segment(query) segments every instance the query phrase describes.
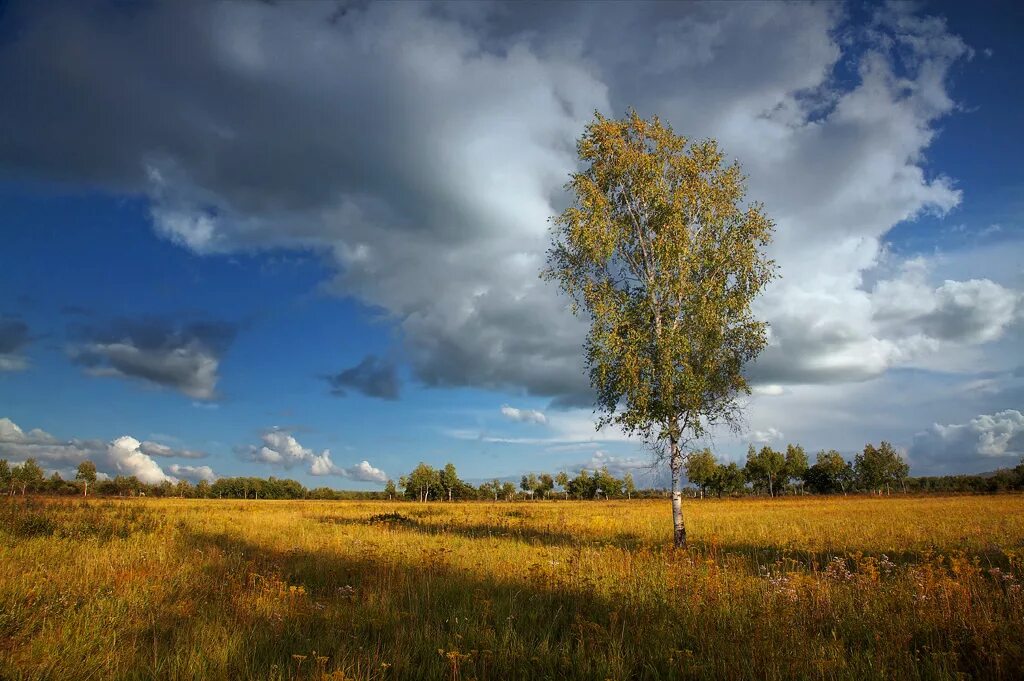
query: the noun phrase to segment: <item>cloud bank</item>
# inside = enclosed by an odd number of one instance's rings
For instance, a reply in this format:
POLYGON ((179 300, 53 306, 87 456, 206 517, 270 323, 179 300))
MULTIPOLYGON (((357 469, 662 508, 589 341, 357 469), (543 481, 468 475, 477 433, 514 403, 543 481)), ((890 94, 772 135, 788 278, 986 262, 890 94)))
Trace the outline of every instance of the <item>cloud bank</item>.
POLYGON ((147 484, 157 484, 165 481, 176 482, 181 477, 194 480, 203 479, 211 481, 218 476, 209 466, 194 467, 171 464, 166 471, 149 455, 157 448, 162 448, 160 456, 168 456, 169 449, 152 442, 142 442, 130 436, 122 436, 108 443, 99 440, 87 439, 60 440, 43 430, 35 429, 25 432, 9 418, 0 418, 0 451, 8 460, 20 462, 33 457, 43 468, 61 471, 66 475, 84 460, 92 460, 98 471, 111 477, 119 475, 132 476, 147 484))
POLYGON ((1017 410, 1006 410, 995 414, 978 416, 963 424, 933 425, 928 429, 917 434, 908 453, 913 464, 926 465, 933 469, 949 471, 960 471, 966 463, 973 468, 973 472, 982 472, 1001 467, 1013 466, 1024 457, 1024 414, 1017 410))

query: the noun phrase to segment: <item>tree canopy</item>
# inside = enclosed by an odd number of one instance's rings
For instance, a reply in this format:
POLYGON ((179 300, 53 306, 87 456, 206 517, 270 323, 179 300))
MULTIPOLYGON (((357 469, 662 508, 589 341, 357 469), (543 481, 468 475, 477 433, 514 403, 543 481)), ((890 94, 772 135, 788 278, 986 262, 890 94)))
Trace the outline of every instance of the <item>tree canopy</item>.
MULTIPOLYGON (((775 276, 775 264, 761 252, 772 236, 773 224, 759 204, 745 202, 744 179, 737 163, 727 164, 715 140, 692 143, 655 117, 647 121, 632 110, 620 121, 596 114, 578 143, 578 155, 585 168, 572 175, 567 187, 575 201, 554 219, 553 242, 543 276, 556 281, 574 301, 573 311, 591 318, 584 353, 602 424, 615 423, 664 451, 666 442, 676 494, 682 466, 682 447, 717 424, 737 425, 740 411, 736 397, 750 391, 741 369, 767 345, 766 324, 753 316, 751 302, 775 276)), ((677 498, 673 499, 677 545, 686 542, 677 498)))

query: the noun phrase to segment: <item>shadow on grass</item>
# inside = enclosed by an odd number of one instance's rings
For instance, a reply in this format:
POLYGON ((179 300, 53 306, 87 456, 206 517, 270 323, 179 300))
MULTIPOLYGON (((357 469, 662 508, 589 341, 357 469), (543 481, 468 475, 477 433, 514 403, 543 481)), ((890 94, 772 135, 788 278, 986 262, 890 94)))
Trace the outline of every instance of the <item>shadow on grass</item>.
MULTIPOLYGON (((934 671, 941 678, 954 671, 972 676, 1008 677, 991 669, 992 652, 1018 659, 1011 647, 983 650, 952 622, 938 631, 926 626, 915 634, 922 644, 943 653, 924 659, 894 640, 885 648, 885 636, 894 636, 885 623, 893 614, 884 607, 867 610, 856 599, 838 602, 826 612, 793 610, 778 599, 737 591, 738 600, 710 598, 723 584, 695 582, 676 591, 667 586, 622 584, 600 590, 585 576, 563 568, 557 575, 523 553, 528 567, 449 562, 451 555, 442 547, 424 547, 422 552, 398 552, 367 542, 356 555, 340 554, 329 547, 313 550, 268 547, 236 535, 185 530, 179 532, 182 555, 204 555, 203 578, 190 585, 203 610, 188 617, 172 591, 147 634, 154 639, 154 658, 208 648, 210 640, 222 640, 222 666, 201 667, 206 661, 181 661, 155 668, 154 676, 222 678, 321 678, 319 671, 343 671, 349 679, 554 679, 788 678, 817 675, 809 658, 797 657, 780 641, 827 642, 844 661, 838 676, 854 678, 882 668, 896 676, 934 671), (691 602, 695 589, 707 591, 691 602), (326 657, 318 669, 316 656, 326 657)), ((714 550, 768 561, 824 559, 818 554, 773 553, 754 546, 698 547, 689 552, 665 551, 665 561, 694 562, 683 573, 698 581, 700 550, 714 550)), ((417 530, 404 526, 384 539, 415 542, 417 530)))
MULTIPOLYGON (((183 532, 181 549, 188 553, 227 559, 207 567, 193 597, 204 603, 202 616, 185 621, 173 596, 157 610, 161 615, 143 635, 165 654, 199 645, 230 622, 225 668, 196 670, 201 675, 226 678, 317 678, 313 653, 327 657, 323 671, 344 670, 346 678, 541 679, 672 678, 677 675, 662 643, 648 634, 675 630, 672 611, 662 598, 612 601, 596 593, 591 583, 582 579, 571 585, 557 584, 541 571, 510 571, 508 575, 482 574, 447 564, 445 552, 428 551, 414 564, 372 548, 357 557, 337 555, 329 550, 275 550, 233 535, 183 532)), ((698 647, 681 635, 674 640, 681 646, 698 647)))
POLYGON ((487 539, 514 540, 533 545, 564 547, 579 547, 583 546, 604 547, 609 546, 627 550, 652 549, 661 548, 662 544, 643 540, 634 534, 622 532, 610 537, 595 538, 590 536, 559 531, 548 528, 527 526, 516 523, 495 522, 491 523, 423 523, 412 517, 396 521, 384 521, 376 523, 374 518, 361 519, 332 516, 322 516, 316 519, 321 523, 354 526, 363 526, 377 524, 386 526, 398 532, 406 531, 433 536, 451 535, 474 539, 487 539))
MULTIPOLYGON (((836 547, 828 549, 816 550, 748 543, 719 543, 713 540, 693 538, 687 548, 690 554, 721 561, 733 567, 744 564, 751 575, 761 574, 762 568, 783 566, 811 571, 825 570, 835 559, 848 561, 871 558, 901 566, 927 562, 937 557, 959 554, 978 559, 983 568, 1011 569, 1011 559, 1001 547, 980 550, 976 548, 935 548, 888 551, 836 547)), ((354 526, 379 525, 398 533, 415 533, 431 536, 455 536, 478 540, 515 540, 531 545, 558 547, 612 547, 629 551, 646 550, 656 552, 671 550, 670 540, 654 541, 626 532, 598 538, 547 528, 497 521, 489 523, 430 523, 397 514, 389 519, 377 521, 377 517, 362 519, 320 515, 316 520, 321 523, 354 526)))

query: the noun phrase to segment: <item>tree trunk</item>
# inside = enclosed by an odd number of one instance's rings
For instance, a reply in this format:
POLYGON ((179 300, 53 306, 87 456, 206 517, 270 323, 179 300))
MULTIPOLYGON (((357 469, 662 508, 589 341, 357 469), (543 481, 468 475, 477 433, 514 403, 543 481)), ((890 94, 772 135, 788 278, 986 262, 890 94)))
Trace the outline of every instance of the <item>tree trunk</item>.
POLYGON ((670 438, 670 461, 672 493, 672 505, 674 536, 674 546, 683 549, 686 545, 686 531, 682 512, 681 495, 681 488, 682 454, 678 446, 677 440, 674 436, 670 438))

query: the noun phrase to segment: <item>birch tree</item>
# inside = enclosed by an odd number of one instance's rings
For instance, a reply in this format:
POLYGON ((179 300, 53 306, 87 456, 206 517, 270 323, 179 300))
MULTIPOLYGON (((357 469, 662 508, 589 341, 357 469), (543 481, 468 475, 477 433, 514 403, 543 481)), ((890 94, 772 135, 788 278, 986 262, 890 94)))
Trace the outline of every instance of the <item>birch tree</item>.
POLYGON ((766 325, 754 317, 750 304, 775 275, 775 265, 762 251, 771 239, 773 224, 759 204, 745 202, 744 178, 737 163, 728 164, 713 139, 691 143, 655 117, 647 121, 631 110, 622 121, 596 114, 576 146, 583 169, 573 174, 567 186, 575 201, 553 220, 553 239, 543 277, 556 281, 573 300, 573 313, 589 316, 590 328, 584 348, 590 380, 595 390, 599 427, 614 424, 644 439, 658 456, 667 459, 671 473, 674 544, 686 546, 680 484, 684 459, 692 444, 717 425, 738 427, 742 408, 736 398, 751 391, 741 369, 767 345, 766 325))

